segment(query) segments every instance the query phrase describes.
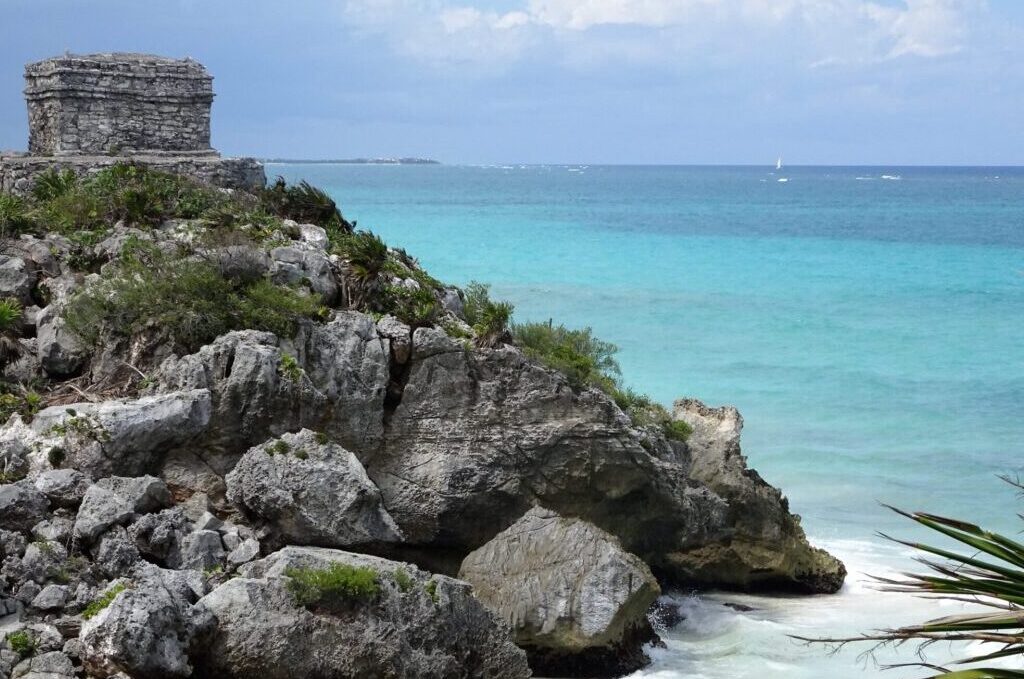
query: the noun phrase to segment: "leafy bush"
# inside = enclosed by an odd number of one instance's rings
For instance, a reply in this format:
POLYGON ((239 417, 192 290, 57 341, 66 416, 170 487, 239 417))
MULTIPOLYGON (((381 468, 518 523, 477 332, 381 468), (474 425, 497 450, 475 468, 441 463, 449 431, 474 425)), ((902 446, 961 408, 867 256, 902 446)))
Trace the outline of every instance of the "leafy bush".
POLYGON ((26 658, 30 656, 34 653, 36 646, 35 640, 29 631, 25 630, 21 630, 10 633, 6 636, 6 641, 11 650, 18 654, 22 658, 26 658))
POLYGON ((478 342, 482 346, 492 346, 496 343, 506 334, 515 307, 509 302, 493 302, 489 296, 489 286, 474 281, 467 285, 464 291, 463 311, 468 324, 472 327, 478 342))
POLYGON ((391 285, 385 287, 375 304, 381 312, 393 315, 404 323, 413 328, 431 325, 436 319, 440 311, 440 306, 432 290, 424 287, 416 288, 410 288, 400 285, 391 285))
POLYGON ((94 617, 110 605, 119 594, 127 589, 126 583, 118 583, 109 588, 95 599, 82 611, 81 615, 83 619, 88 620, 94 617))
POLYGON ((309 608, 336 608, 354 600, 366 600, 375 597, 380 591, 377 573, 370 567, 357 567, 340 563, 334 563, 324 568, 287 568, 285 574, 289 579, 287 586, 297 604, 309 608))
POLYGON ((609 393, 615 386, 615 377, 621 371, 614 357, 618 347, 594 337, 589 327, 581 330, 569 329, 562 325, 555 325, 550 320, 546 323, 533 322, 513 325, 512 332, 514 339, 526 354, 565 374, 573 388, 578 390, 592 385, 609 393))
POLYGON ((0 194, 0 237, 6 238, 15 237, 21 233, 33 230, 34 222, 30 213, 30 209, 24 200, 19 197, 8 194, 0 194))
POLYGON ((643 427, 652 426, 657 426, 667 438, 684 442, 692 433, 692 427, 683 420, 673 420, 666 408, 652 399, 629 388, 622 389, 616 388, 611 393, 616 403, 631 419, 634 425, 643 427))
POLYGON ((179 347, 193 351, 229 330, 248 329, 265 330, 284 337, 293 335, 301 318, 318 318, 322 313, 319 297, 300 293, 297 289, 275 285, 264 278, 253 282, 224 277, 215 264, 198 258, 166 253, 151 244, 136 241, 126 245, 117 266, 106 272, 104 280, 88 287, 71 300, 66 316, 68 326, 85 341, 96 344, 106 332, 130 337, 147 328, 155 328, 167 333, 179 347))

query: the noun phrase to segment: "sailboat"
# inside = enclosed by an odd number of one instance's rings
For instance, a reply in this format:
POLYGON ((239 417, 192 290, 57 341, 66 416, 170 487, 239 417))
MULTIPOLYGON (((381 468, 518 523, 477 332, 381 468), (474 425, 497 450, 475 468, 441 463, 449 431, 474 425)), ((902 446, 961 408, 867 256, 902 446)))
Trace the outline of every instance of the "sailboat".
MULTIPOLYGON (((780 155, 777 160, 776 167, 777 172, 782 170, 782 159, 780 155)), ((779 182, 784 183, 789 181, 788 178, 783 177, 776 180, 779 182)))

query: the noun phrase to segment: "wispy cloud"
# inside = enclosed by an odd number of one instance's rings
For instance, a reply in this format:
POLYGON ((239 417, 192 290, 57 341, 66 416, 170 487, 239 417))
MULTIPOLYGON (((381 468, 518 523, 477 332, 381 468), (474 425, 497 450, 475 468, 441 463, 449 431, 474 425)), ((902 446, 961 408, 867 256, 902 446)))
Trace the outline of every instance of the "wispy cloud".
POLYGON ((718 59, 749 53, 751 38, 783 48, 786 54, 806 66, 829 66, 876 62, 907 57, 936 58, 964 50, 973 24, 984 15, 982 0, 904 0, 896 4, 862 0, 523 0, 520 6, 502 12, 455 0, 367 0, 347 2, 343 17, 359 30, 375 32, 400 54, 434 64, 474 64, 484 69, 508 67, 542 49, 560 52, 565 62, 578 63, 580 51, 594 58, 650 60, 656 54, 666 61, 713 45, 718 59))

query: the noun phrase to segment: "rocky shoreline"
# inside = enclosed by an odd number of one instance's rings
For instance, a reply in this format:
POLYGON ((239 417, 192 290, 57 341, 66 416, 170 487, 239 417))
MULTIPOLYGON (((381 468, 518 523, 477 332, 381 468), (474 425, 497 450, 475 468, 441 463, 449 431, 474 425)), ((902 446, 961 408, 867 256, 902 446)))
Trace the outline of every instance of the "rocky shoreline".
POLYGON ((662 586, 815 593, 838 591, 846 572, 841 563, 809 544, 782 494, 747 467, 738 443, 742 420, 736 411, 681 399, 666 422, 638 417, 604 389, 582 384, 524 349, 507 329, 478 321, 468 292, 436 282, 407 255, 355 230, 333 207, 317 211, 292 198, 306 189, 277 186, 255 195, 219 190, 150 170, 113 168, 86 180, 67 178, 65 191, 99 191, 105 181, 175 183, 175 205, 113 219, 69 226, 52 222, 52 196, 26 207, 24 223, 6 225, 0 264, 0 297, 17 303, 25 320, 13 333, 23 355, 5 370, 7 421, 0 429, 0 638, 0 677, 408 677, 620 676, 648 663, 642 647, 658 640, 647 615, 662 586), (238 296, 221 332, 197 326, 207 319, 172 307, 148 319, 119 304, 175 294, 174 282, 190 276, 238 296), (173 214, 201 199, 212 203, 197 214, 173 214), (272 325, 275 304, 291 314, 281 326, 272 325), (260 301, 251 320, 239 320, 251 297, 260 301))

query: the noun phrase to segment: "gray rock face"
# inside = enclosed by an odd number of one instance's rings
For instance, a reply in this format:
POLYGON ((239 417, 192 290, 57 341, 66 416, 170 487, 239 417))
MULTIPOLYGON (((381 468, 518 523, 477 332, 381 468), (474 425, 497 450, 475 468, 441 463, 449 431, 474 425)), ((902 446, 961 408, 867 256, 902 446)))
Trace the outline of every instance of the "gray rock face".
POLYGON ((75 334, 67 328, 62 313, 62 305, 52 304, 39 312, 36 319, 37 337, 37 356, 44 371, 52 378, 63 378, 79 374, 89 355, 88 349, 75 334))
POLYGON ((402 563, 327 549, 289 547, 242 568, 244 577, 230 580, 205 597, 195 606, 214 615, 218 622, 207 650, 196 668, 211 676, 239 679, 257 676, 267 679, 289 679, 293 677, 423 677, 511 679, 530 676, 524 653, 511 643, 506 629, 473 597, 467 584, 441 576, 432 576, 402 563), (380 592, 369 600, 356 600, 337 613, 320 613, 298 606, 286 585, 286 568, 323 568, 335 562, 377 570, 380 592), (395 581, 394 573, 401 568, 408 578, 404 588, 395 581))
POLYGON ((0 255, 0 298, 12 298, 18 301, 23 307, 32 304, 31 291, 34 281, 34 277, 31 273, 24 259, 7 255, 0 255))
POLYGON ((29 482, 23 481, 17 483, 0 485, 0 529, 28 532, 37 523, 45 517, 49 504, 45 496, 41 493, 29 482))
POLYGON ((50 584, 43 588, 39 594, 31 601, 31 607, 44 611, 49 611, 61 609, 67 604, 69 597, 69 592, 67 587, 62 585, 50 584))
POLYGON ((691 425, 693 432, 687 442, 692 477, 706 484, 729 503, 730 531, 721 540, 673 551, 666 559, 680 579, 697 584, 727 584, 746 589, 768 588, 812 592, 835 592, 841 587, 846 574, 843 564, 823 550, 809 546, 797 516, 790 514, 787 500, 779 490, 768 484, 753 470, 748 468, 739 445, 743 419, 734 407, 710 408, 694 398, 676 401, 673 416, 691 425))
POLYGON ((688 479, 681 449, 632 428, 628 420, 606 395, 591 389, 575 395, 562 375, 535 365, 513 347, 471 352, 439 330, 416 329, 408 376, 400 403, 389 417, 384 449, 365 462, 368 473, 381 489, 386 505, 409 542, 468 551, 479 547, 537 503, 566 515, 580 516, 618 536, 627 550, 642 555, 657 553, 687 540, 700 541, 724 531, 725 505, 716 495, 688 479))
POLYGON ((14 669, 11 675, 11 679, 74 679, 76 675, 74 666, 70 659, 62 651, 50 651, 29 658, 19 663, 14 669))
POLYGON ((211 402, 209 391, 197 389, 144 397, 139 399, 76 404, 46 408, 34 417, 31 428, 40 435, 60 435, 67 457, 66 464, 94 478, 112 475, 138 475, 152 471, 160 454, 174 446, 186 443, 206 429, 211 417, 211 402))
POLYGON ((228 498, 247 514, 265 522, 281 543, 342 547, 397 542, 402 537, 383 504, 379 490, 370 480, 355 455, 309 430, 303 430, 295 434, 289 434, 248 450, 226 479, 228 498))
POLYGON ((465 557, 458 577, 472 584, 476 597, 512 627, 516 644, 527 649, 533 670, 543 676, 617 676, 636 670, 649 662, 640 646, 654 637, 645 614, 661 591, 649 568, 639 558, 622 550, 616 538, 582 520, 562 518, 549 510, 534 508, 488 543, 465 557))
POLYGON ((280 283, 295 285, 307 285, 312 291, 321 296, 324 303, 330 305, 336 301, 339 289, 330 261, 322 249, 314 245, 301 241, 273 249, 270 254, 274 262, 271 271, 272 279, 280 283))
POLYGON ((108 606, 83 624, 79 637, 83 664, 92 673, 102 677, 121 671, 130 676, 158 679, 190 676, 192 671, 189 661, 189 653, 195 639, 208 629, 213 620, 209 615, 191 605, 196 599, 196 592, 179 578, 163 576, 166 572, 152 569, 130 583, 129 587, 118 594, 108 606))
POLYGON ((85 475, 74 469, 56 469, 42 472, 35 479, 34 483, 37 490, 44 494, 53 505, 61 507, 76 507, 81 503, 87 489, 91 483, 85 475))
POLYGON ((104 531, 114 525, 124 525, 136 515, 153 511, 168 506, 170 502, 170 495, 164 482, 151 476, 137 478, 113 477, 102 479, 87 490, 75 522, 73 533, 76 539, 90 543, 104 531))
POLYGON ((389 377, 388 357, 371 318, 355 312, 338 312, 330 324, 305 326, 294 340, 294 351, 284 352, 275 335, 254 331, 230 332, 194 354, 166 361, 160 368, 161 380, 172 389, 208 389, 211 393, 216 431, 211 431, 210 441, 238 454, 275 436, 304 427, 328 433, 332 439, 355 451, 370 451, 379 447, 383 432, 382 413, 385 392, 389 377), (282 368, 282 359, 286 354, 295 358, 299 374, 282 368))

